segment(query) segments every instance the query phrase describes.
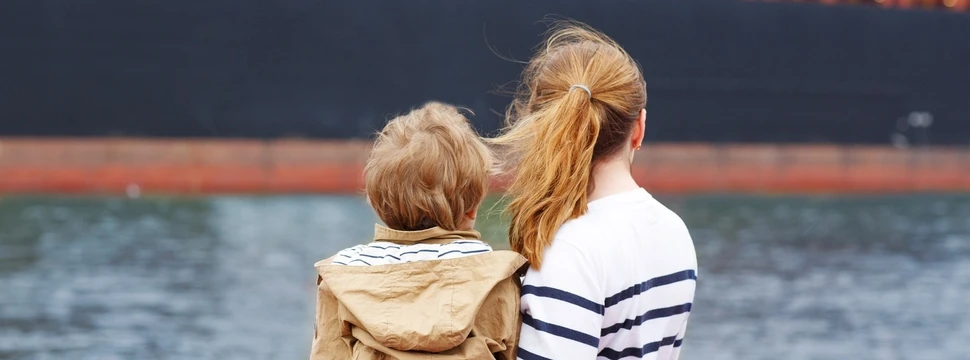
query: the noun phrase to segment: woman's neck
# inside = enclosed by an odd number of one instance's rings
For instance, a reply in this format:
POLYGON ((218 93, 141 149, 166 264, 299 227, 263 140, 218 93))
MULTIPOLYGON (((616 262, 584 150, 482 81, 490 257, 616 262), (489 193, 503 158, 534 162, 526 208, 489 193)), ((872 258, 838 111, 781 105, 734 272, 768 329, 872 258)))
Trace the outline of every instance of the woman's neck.
POLYGON ((593 185, 592 190, 589 194, 587 201, 593 201, 605 197, 641 188, 635 181, 632 176, 630 164, 622 159, 615 157, 612 159, 606 160, 596 165, 594 168, 591 181, 593 185))

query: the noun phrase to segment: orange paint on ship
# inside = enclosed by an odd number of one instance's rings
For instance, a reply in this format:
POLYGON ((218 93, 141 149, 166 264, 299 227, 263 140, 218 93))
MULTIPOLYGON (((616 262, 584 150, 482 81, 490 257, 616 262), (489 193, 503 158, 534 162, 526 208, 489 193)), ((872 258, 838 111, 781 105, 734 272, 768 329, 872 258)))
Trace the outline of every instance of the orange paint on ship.
MULTIPOLYGON (((368 141, 133 139, 22 138, 0 138, 0 193, 95 193, 122 194, 135 184, 142 193, 209 194, 216 193, 358 193, 362 187, 362 171, 370 146, 368 141)), ((720 145, 667 143, 644 146, 634 164, 634 175, 643 186, 657 193, 736 192, 791 192, 873 193, 926 191, 970 191, 970 148, 935 147, 906 150, 873 146, 796 145, 720 145)), ((492 183, 499 190, 503 181, 497 178, 492 183)))

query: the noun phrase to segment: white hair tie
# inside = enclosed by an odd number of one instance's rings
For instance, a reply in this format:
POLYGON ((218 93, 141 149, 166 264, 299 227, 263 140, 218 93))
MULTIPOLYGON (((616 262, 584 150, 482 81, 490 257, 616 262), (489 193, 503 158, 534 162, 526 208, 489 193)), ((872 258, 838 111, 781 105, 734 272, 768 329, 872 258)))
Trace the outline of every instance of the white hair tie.
POLYGON ((590 90, 587 86, 583 85, 575 84, 570 87, 569 91, 573 90, 575 88, 579 88, 583 90, 587 93, 589 98, 591 99, 592 95, 590 90))

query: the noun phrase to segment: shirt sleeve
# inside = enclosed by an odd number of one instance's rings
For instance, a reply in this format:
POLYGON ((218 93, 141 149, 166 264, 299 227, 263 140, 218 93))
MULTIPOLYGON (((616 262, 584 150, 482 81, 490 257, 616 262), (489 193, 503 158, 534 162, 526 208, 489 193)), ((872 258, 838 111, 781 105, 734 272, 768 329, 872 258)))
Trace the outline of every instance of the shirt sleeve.
POLYGON ((685 317, 681 329, 677 335, 671 353, 670 360, 678 360, 680 357, 683 342, 685 338, 687 325, 689 316, 689 313, 687 318, 685 317))
POLYGON ((603 295, 598 268, 574 245, 559 241, 545 251, 541 270, 530 268, 525 277, 522 289, 521 308, 523 320, 517 357, 523 360, 546 359, 593 359, 597 357, 604 312, 603 295))

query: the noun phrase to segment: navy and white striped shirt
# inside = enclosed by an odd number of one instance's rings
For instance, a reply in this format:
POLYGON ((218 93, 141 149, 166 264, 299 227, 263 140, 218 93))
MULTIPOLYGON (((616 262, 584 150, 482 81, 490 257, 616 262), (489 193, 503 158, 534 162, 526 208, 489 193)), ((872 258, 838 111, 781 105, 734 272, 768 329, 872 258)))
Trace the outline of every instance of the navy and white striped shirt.
POLYGON ((678 358, 694 296, 697 264, 695 251, 688 230, 681 219, 642 189, 613 195, 590 202, 586 214, 563 225, 556 234, 553 244, 545 251, 541 270, 530 269, 524 279, 521 304, 523 323, 518 353, 518 359, 647 359, 670 360, 678 358))

